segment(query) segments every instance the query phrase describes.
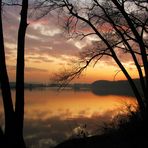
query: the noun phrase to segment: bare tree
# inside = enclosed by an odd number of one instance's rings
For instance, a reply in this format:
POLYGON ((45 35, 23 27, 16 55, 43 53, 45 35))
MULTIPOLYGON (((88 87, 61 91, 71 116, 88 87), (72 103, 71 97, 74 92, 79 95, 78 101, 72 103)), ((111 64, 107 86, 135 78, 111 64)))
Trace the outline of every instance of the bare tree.
POLYGON ((88 36, 97 36, 98 40, 93 47, 88 50, 82 52, 80 57, 79 66, 70 70, 61 72, 56 76, 58 81, 62 83, 67 83, 77 76, 79 76, 84 69, 92 62, 97 63, 104 56, 108 56, 112 57, 126 77, 134 93, 138 103, 143 119, 147 119, 148 117, 148 54, 148 4, 147 0, 90 0, 48 0, 44 0, 39 2, 37 6, 42 11, 43 15, 45 15, 50 11, 54 9, 58 9, 58 14, 63 15, 64 19, 63 23, 67 32, 69 33, 70 37, 78 37, 82 39, 88 36), (124 65, 118 53, 120 52, 126 54, 131 57, 130 59, 134 64, 136 68, 139 75, 140 83, 142 91, 142 95, 136 86, 131 75, 124 65))
POLYGON ((25 36, 27 25, 27 18, 28 4, 28 0, 22 0, 22 3, 18 1, 8 1, 4 1, 0 0, 0 64, 1 62, 0 71, 0 80, 4 107, 5 119, 5 126, 4 137, 5 141, 4 143, 4 147, 19 147, 24 148, 25 144, 23 138, 23 131, 24 111, 24 52, 25 46, 24 48, 25 42, 25 36), (2 6, 4 6, 5 5, 15 5, 20 6, 22 7, 21 12, 20 24, 19 27, 18 34, 17 53, 17 64, 16 69, 17 67, 16 74, 16 99, 15 110, 13 107, 12 99, 11 94, 9 81, 7 72, 6 67, 5 56, 4 41, 3 36, 2 17, 2 6))
POLYGON ((21 17, 20 24, 18 32, 17 53, 17 58, 16 75, 16 100, 15 107, 16 125, 17 128, 16 133, 17 138, 16 140, 18 141, 18 145, 22 147, 25 147, 25 144, 23 138, 23 132, 24 114, 24 71, 25 63, 24 59, 25 55, 24 56, 25 48, 25 39, 26 29, 28 24, 27 24, 28 0, 23 0, 22 3, 21 17))

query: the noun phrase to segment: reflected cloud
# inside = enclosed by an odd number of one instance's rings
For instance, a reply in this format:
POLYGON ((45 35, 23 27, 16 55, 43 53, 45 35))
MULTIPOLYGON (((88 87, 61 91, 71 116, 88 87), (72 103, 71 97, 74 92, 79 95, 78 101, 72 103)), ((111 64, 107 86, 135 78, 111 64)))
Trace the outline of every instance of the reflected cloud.
POLYGON ((103 114, 105 115, 99 116, 93 116, 89 118, 87 117, 83 117, 71 118, 61 119, 61 115, 52 117, 45 120, 39 119, 31 120, 33 119, 25 119, 24 137, 25 137, 26 144, 29 146, 42 148, 43 147, 53 147, 59 143, 65 140, 72 138, 77 138, 78 136, 76 131, 78 131, 78 127, 85 125, 86 125, 85 131, 86 130, 88 134, 88 136, 89 136, 102 133, 101 128, 102 127, 104 122, 109 122, 111 119, 109 112, 107 112, 103 114))
POLYGON ((26 106, 26 111, 25 109, 26 114, 26 118, 30 118, 35 119, 41 118, 44 120, 50 117, 56 116, 60 116, 62 118, 60 119, 71 118, 76 118, 79 116, 91 117, 97 115, 101 115, 109 110, 111 112, 115 110, 119 110, 123 106, 123 102, 122 104, 121 101, 124 97, 125 102, 129 101, 127 102, 133 104, 134 104, 135 101, 133 97, 125 97, 112 95, 104 96, 95 95, 88 91, 87 92, 83 91, 77 92, 70 90, 72 91, 66 91, 66 90, 59 93, 57 91, 51 90, 45 89, 47 90, 39 90, 27 91, 27 89, 25 94, 26 106))
MULTIPOLYGON (((79 136, 83 136, 77 133, 81 130, 85 130, 87 136, 91 136, 97 134, 102 134, 102 127, 104 123, 112 121, 115 115, 119 114, 123 110, 125 114, 125 106, 123 103, 122 96, 98 96, 94 95, 89 91, 80 91, 76 92, 71 90, 67 91, 65 90, 60 93, 54 90, 43 89, 45 90, 34 90, 30 91, 25 89, 25 114, 24 131, 24 135, 25 141, 28 147, 33 148, 33 147, 46 148, 53 147, 59 143, 65 140, 72 138, 76 138, 79 136)), ((128 97, 123 100, 128 100, 127 103, 134 103, 135 101, 133 97, 128 97)), ((0 122, 1 126, 2 126, 4 120, 2 116, 2 122, 0 122)), ((15 92, 12 90, 12 96, 15 96, 15 92)), ((2 107, 2 101, 0 104, 0 110, 2 107)))

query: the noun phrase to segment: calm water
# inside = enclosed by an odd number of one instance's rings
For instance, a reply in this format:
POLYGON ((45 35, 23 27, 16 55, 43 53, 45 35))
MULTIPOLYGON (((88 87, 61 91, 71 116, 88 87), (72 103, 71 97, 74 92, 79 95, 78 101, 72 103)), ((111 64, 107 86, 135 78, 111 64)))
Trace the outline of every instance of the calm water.
MULTIPOLYGON (((109 122, 117 113, 122 112, 125 108, 125 103, 131 104, 135 104, 135 99, 131 97, 119 96, 107 95, 109 96, 97 96, 89 91, 80 91, 66 90, 59 92, 55 90, 43 89, 45 90, 31 90, 33 91, 25 90, 25 116, 24 131, 24 135, 26 143, 29 147, 41 148, 52 147, 62 141, 78 135, 79 129, 85 126, 85 130, 89 136, 101 133, 101 127, 103 122, 109 122)), ((0 100, 0 123, 3 127, 3 111, 1 99, 0 100)), ((15 95, 12 90, 13 97, 15 95)))

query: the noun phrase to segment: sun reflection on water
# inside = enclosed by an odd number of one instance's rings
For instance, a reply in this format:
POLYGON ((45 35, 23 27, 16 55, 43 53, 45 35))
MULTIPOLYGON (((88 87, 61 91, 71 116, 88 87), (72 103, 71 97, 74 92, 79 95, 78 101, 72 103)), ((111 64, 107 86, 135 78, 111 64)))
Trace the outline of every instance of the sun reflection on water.
POLYGON ((133 97, 117 96, 113 95, 103 96, 97 96, 88 91, 81 92, 67 91, 58 92, 54 90, 48 90, 40 91, 34 90, 36 91, 26 91, 26 100, 25 117, 27 118, 38 119, 36 118, 46 119, 51 117, 58 116, 62 119, 71 118, 75 118, 79 116, 87 117, 91 118, 92 116, 101 115, 102 115, 108 111, 112 111, 112 114, 116 113, 122 109, 123 109, 124 105, 129 104, 133 105, 137 103, 133 97))
MULTIPOLYGON (((66 90, 59 92, 52 90, 45 89, 43 90, 34 90, 30 91, 25 89, 25 113, 24 132, 24 136, 27 146, 32 147, 37 147, 41 148, 52 147, 61 142, 72 137, 77 133, 83 129, 83 133, 86 129, 86 131, 89 136, 92 135, 97 134, 102 130, 97 131, 102 125, 102 123, 111 121, 113 117, 119 113, 126 113, 126 105, 136 106, 136 100, 132 97, 118 96, 114 95, 100 96, 95 95, 89 91, 80 91, 66 90), (85 126, 85 130, 84 129, 85 126)), ((2 106, 2 102, 0 102, 0 109, 1 115, 3 111, 2 106)), ((1 120, 0 124, 4 124, 1 120)), ((12 92, 14 97, 16 95, 12 92)))

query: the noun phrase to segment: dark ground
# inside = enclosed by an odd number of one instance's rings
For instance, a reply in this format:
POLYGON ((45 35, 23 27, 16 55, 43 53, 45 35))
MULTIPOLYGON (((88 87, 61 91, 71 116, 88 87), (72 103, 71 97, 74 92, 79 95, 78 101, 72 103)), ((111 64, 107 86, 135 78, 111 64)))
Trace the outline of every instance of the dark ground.
POLYGON ((97 135, 95 136, 76 139, 72 139, 65 141, 54 148, 148 148, 148 124, 146 124, 140 120, 134 117, 133 119, 132 115, 129 120, 131 121, 129 122, 125 122, 124 120, 120 120, 120 121, 117 128, 114 127, 114 125, 110 128, 106 127, 107 130, 105 131, 103 135, 97 135))
POLYGON ((144 136, 145 137, 134 137, 136 136, 131 137, 127 136, 128 137, 118 137, 118 133, 117 136, 109 135, 95 136, 87 138, 79 139, 75 139, 63 142, 64 143, 59 144, 56 148, 148 148, 148 137, 144 136))

